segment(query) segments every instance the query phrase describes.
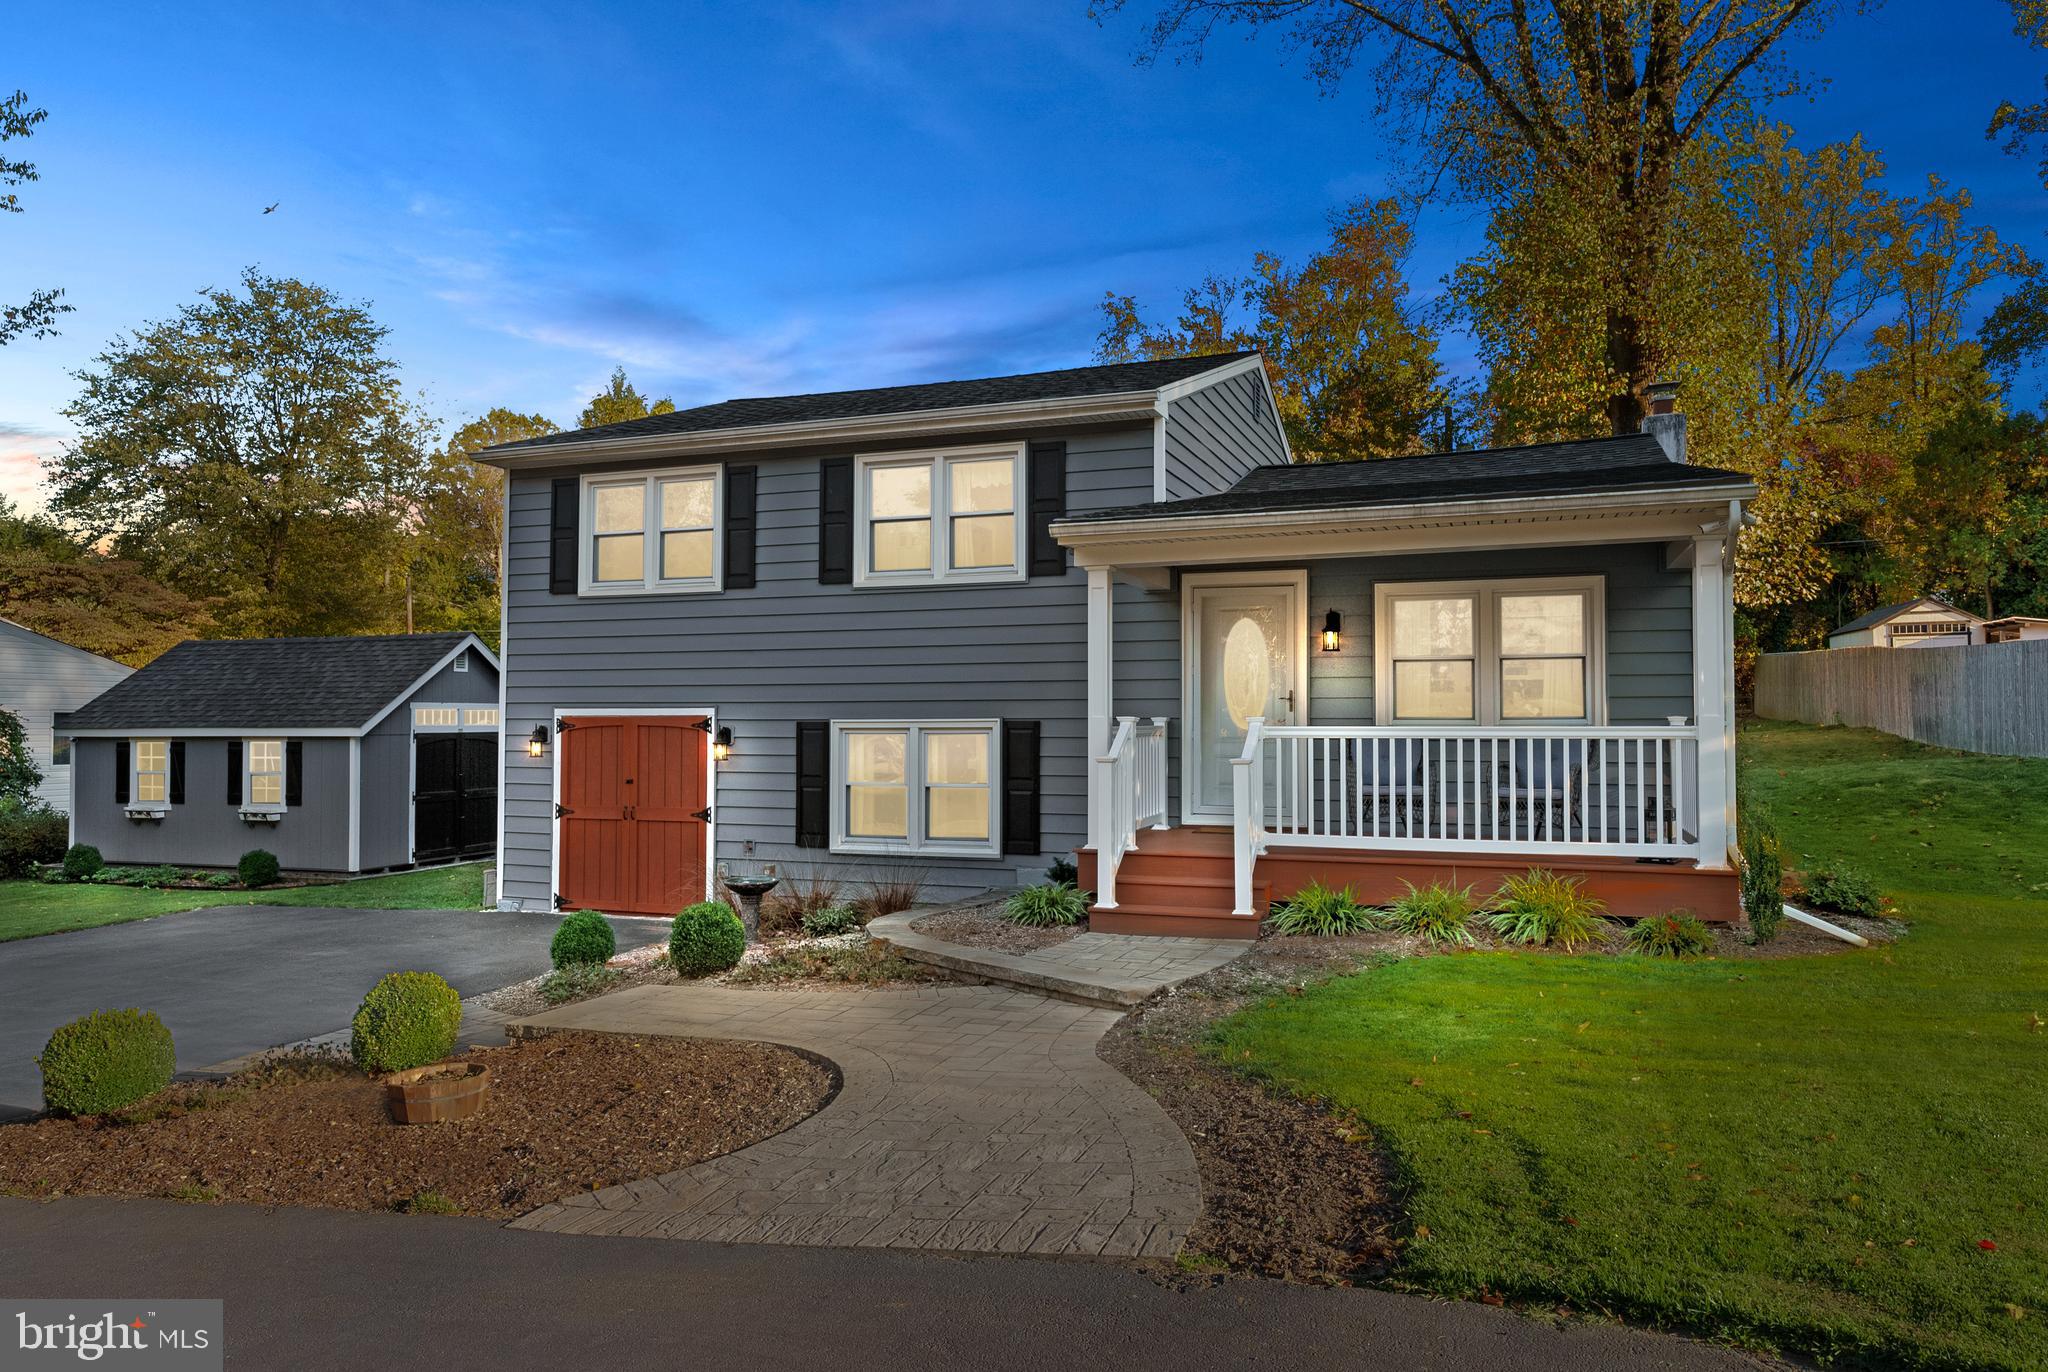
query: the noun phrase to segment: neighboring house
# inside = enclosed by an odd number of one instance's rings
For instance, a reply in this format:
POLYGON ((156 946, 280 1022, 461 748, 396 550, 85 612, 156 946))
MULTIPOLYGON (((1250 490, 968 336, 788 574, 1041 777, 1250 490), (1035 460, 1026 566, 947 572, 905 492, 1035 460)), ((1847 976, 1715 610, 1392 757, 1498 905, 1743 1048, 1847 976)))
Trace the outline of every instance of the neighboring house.
POLYGON ((1869 646, 1903 648, 1967 645, 1986 641, 1983 635, 1984 619, 1937 598, 1925 597, 1878 608, 1846 623, 1828 635, 1827 645, 1830 649, 1869 646))
POLYGON ((500 687, 498 661, 475 636, 463 632, 403 636, 194 641, 179 644, 92 702, 59 718, 58 728, 73 739, 75 783, 72 839, 98 847, 109 862, 227 867, 251 849, 266 849, 292 870, 356 873, 492 853, 497 835, 500 687))
POLYGON ((721 404, 488 449, 481 459, 507 470, 504 629, 506 741, 499 899, 507 909, 579 906, 662 915, 715 889, 716 869, 768 866, 801 883, 913 879, 927 899, 1029 882, 1078 849, 1098 928, 1254 935, 1265 904, 1314 875, 1376 900, 1435 874, 1483 886, 1534 862, 1583 873, 1618 912, 1734 916, 1730 548, 1753 485, 1741 475, 1684 464, 1684 421, 1662 400, 1650 435, 1349 464, 1293 466, 1260 358, 1240 354, 721 404))
POLYGON ((1986 622, 1981 626, 1982 642, 1995 643, 2048 639, 2048 618, 2028 616, 2007 616, 1986 622))
POLYGON ((6 620, 0 620, 0 707, 14 712, 23 723, 30 754, 44 777, 36 794, 53 809, 69 811, 71 790, 71 752, 69 740, 52 730, 55 713, 78 707, 131 674, 134 669, 35 632, 6 620))

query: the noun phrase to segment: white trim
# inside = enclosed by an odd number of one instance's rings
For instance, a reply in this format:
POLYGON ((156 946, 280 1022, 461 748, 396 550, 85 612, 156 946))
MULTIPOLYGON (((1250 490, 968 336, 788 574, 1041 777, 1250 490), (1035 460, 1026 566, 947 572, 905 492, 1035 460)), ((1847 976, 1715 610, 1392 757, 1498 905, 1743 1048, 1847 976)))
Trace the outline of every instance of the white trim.
MULTIPOLYGON (((474 633, 465 633, 463 638, 429 669, 358 729, 326 730, 292 729, 288 732, 295 737, 340 736, 366 736, 396 709, 407 701, 453 660, 458 652, 474 649, 500 674, 501 692, 503 688, 502 667, 496 655, 491 652, 474 633)), ((245 731, 227 731, 228 737, 245 731)))
MULTIPOLYGON (((69 735, 73 738, 173 738, 183 739, 206 738, 239 739, 249 737, 248 727, 226 728, 191 728, 180 726, 162 726, 162 733, 138 734, 134 728, 116 728, 75 730, 69 735)), ((289 738, 344 738, 361 737, 363 730, 344 728, 325 728, 313 729, 290 726, 277 726, 270 731, 289 738)))
POLYGON ((920 718, 912 719, 836 719, 829 721, 830 852, 867 856, 948 857, 971 859, 998 859, 1002 858, 1002 825, 1001 720, 996 718, 920 718), (924 738, 928 733, 983 733, 987 736, 988 758, 989 838, 983 843, 926 839, 925 793, 927 789, 924 738), (848 732, 872 732, 897 730, 906 734, 906 839, 896 840, 847 836, 845 808, 845 739, 848 732))
POLYGON ((1170 406, 1163 401, 1151 424, 1152 442, 1152 499, 1156 502, 1164 502, 1167 498, 1166 462, 1166 431, 1170 416, 1170 406))
POLYGON ((1229 823, 1233 817, 1230 803, 1209 809, 1200 804, 1201 756, 1199 715, 1201 674, 1200 629, 1197 610, 1198 592, 1210 590, 1282 589, 1291 592, 1294 602, 1295 683, 1292 719, 1268 724, 1310 720, 1308 625, 1308 571, 1302 568, 1264 571, 1189 573, 1182 575, 1181 633, 1182 651, 1181 681, 1182 739, 1181 823, 1229 823))
POLYGON ((856 456, 854 492, 855 587, 917 587, 939 585, 1021 582, 1028 574, 1028 507, 1024 442, 1013 442, 860 454, 856 456), (951 509, 951 464, 957 461, 984 461, 1005 457, 1011 462, 1013 543, 1013 561, 1009 567, 959 570, 951 567, 953 519, 959 517, 951 509), (879 467, 926 467, 929 471, 930 566, 928 570, 879 572, 871 569, 872 527, 869 506, 869 474, 879 467))
POLYGON ((1089 764, 1087 823, 1084 833, 1085 843, 1100 854, 1104 849, 1112 805, 1108 772, 1089 763, 1099 752, 1110 745, 1114 694, 1114 589, 1110 567, 1091 567, 1086 571, 1085 628, 1085 670, 1087 734, 1084 740, 1083 761, 1089 764))
POLYGON ((1167 403, 1255 369, 1263 370, 1263 357, 1256 352, 1197 374, 1159 387, 1156 393, 1156 400, 1167 403))
POLYGON ((711 759, 710 746, 718 728, 716 708, 690 708, 656 707, 649 708, 605 707, 571 708, 555 707, 550 716, 550 792, 546 818, 550 864, 548 890, 544 900, 544 912, 555 913, 554 899, 559 895, 560 822, 554 813, 560 801, 561 720, 565 716, 591 716, 704 717, 712 726, 705 732, 704 755, 707 805, 713 816, 706 826, 705 878, 704 900, 714 899, 716 886, 717 846, 717 764, 711 759))
POLYGON ((1576 724, 1599 727, 1607 723, 1605 575, 1584 575, 1482 578, 1456 581, 1412 582, 1379 582, 1374 585, 1373 620, 1375 658, 1372 692, 1375 725, 1427 731, 1441 726, 1532 728, 1576 724), (1552 591, 1584 594, 1586 601, 1586 715, 1575 719, 1500 718, 1498 602, 1502 595, 1539 594, 1552 591), (1471 720, 1397 719, 1393 714, 1392 634, 1388 620, 1390 602, 1396 599, 1468 595, 1475 599, 1474 716, 1471 720))
MULTIPOLYGON (((349 783, 348 870, 355 873, 361 871, 361 816, 362 798, 361 755, 362 739, 349 739, 349 783)), ((408 816, 412 806, 408 798, 408 816)))
MULTIPOLYGON (((508 720, 508 673, 501 664, 498 669, 499 734, 497 771, 498 799, 494 871, 496 887, 492 903, 501 908, 505 905, 505 830, 507 795, 508 740, 505 731, 508 720)), ((500 547, 497 567, 500 604, 500 647, 509 656, 510 591, 505 571, 509 563, 512 482, 508 474, 502 482, 500 547)), ((411 819, 408 823, 408 854, 412 847, 411 819)))
POLYGON ((722 591, 725 514, 724 503, 725 484, 723 463, 711 463, 606 474, 586 472, 579 475, 578 508, 578 596, 632 596, 708 594, 722 591), (712 570, 709 578, 664 579, 659 575, 664 529, 660 516, 659 484, 665 480, 709 477, 712 489, 712 570), (599 538, 595 518, 595 492, 601 487, 619 487, 638 484, 642 489, 642 579, 635 582, 601 582, 596 579, 596 552, 599 538))

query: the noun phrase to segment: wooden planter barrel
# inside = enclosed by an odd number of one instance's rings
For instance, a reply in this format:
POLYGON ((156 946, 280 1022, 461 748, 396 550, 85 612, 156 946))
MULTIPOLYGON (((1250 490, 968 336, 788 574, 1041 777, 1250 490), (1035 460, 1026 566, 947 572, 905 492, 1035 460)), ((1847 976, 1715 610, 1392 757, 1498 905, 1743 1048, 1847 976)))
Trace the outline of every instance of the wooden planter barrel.
POLYGON ((392 1074, 385 1078, 388 1108, 393 1121, 402 1124, 448 1122, 467 1118, 480 1111, 488 1091, 490 1076, 488 1067, 481 1063, 443 1062, 392 1074))

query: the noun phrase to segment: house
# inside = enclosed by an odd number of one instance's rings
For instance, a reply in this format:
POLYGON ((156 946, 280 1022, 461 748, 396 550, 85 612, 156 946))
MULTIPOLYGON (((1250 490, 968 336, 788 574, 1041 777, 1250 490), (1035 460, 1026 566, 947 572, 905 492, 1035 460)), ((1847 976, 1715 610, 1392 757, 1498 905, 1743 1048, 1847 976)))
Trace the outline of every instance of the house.
POLYGON ((134 671, 125 665, 69 645, 0 618, 0 707, 14 712, 22 721, 31 757, 43 776, 36 795, 54 810, 69 811, 71 790, 71 752, 69 740, 53 731, 54 714, 80 706, 134 671))
POLYGON ((1984 622, 1981 626, 1982 642, 1995 643, 2048 639, 2048 618, 2012 615, 1984 622))
POLYGON ((1982 618, 1931 596, 1877 608, 1848 622, 1829 634, 1827 644, 1830 649, 1869 646, 1903 648, 1958 646, 1984 642, 1982 618))
POLYGON ((507 471, 504 624, 506 739, 499 902, 508 909, 579 906, 662 915, 713 890, 718 866, 858 889, 876 878, 915 881, 927 899, 1040 880, 1050 860, 1078 853, 1099 929, 1252 935, 1267 902, 1313 875, 1378 899, 1410 877, 1482 883, 1536 863, 1582 873, 1617 911, 1734 917, 1730 550, 1754 487, 1741 475, 1686 464, 1683 419, 1666 395, 1640 435, 1320 467, 1294 466, 1260 357, 1235 353, 816 395, 744 399, 492 448, 480 458, 507 471))
POLYGON ((498 659, 471 633, 183 642, 98 697, 58 719, 58 730, 74 740, 73 842, 94 844, 111 863, 231 867, 250 849, 268 849, 287 870, 350 873, 486 855, 495 849, 498 822, 500 678, 498 659))

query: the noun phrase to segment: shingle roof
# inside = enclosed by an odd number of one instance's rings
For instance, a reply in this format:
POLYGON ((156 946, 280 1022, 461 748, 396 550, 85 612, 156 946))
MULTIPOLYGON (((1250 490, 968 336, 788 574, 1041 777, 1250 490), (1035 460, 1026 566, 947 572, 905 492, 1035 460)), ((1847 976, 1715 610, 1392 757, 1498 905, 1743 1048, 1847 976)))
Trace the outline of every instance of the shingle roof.
POLYGON ((1910 600, 1881 607, 1866 613, 1830 632, 1830 637, 1876 626, 1921 604, 1932 604, 1958 614, 1969 614, 1935 597, 1917 597, 1910 600))
POLYGON ((1239 352, 1161 360, 1110 364, 994 377, 776 397, 740 398, 604 426, 547 435, 482 450, 486 453, 507 453, 600 439, 641 437, 903 414, 967 407, 1086 397, 1152 390, 1213 370, 1252 353, 1239 352))
POLYGON ((105 729, 247 728, 251 729, 360 728, 471 635, 457 632, 394 636, 197 640, 180 643, 79 709, 57 717, 57 727, 79 731, 105 729))
POLYGON ((1749 481, 1738 472, 1671 462, 1654 436, 1635 434, 1537 445, 1364 461, 1263 467, 1253 470, 1227 491, 1211 495, 1104 510, 1064 521, 1073 524, 1217 514, 1252 514, 1441 502, 1502 496, 1562 494, 1714 486, 1749 481))

